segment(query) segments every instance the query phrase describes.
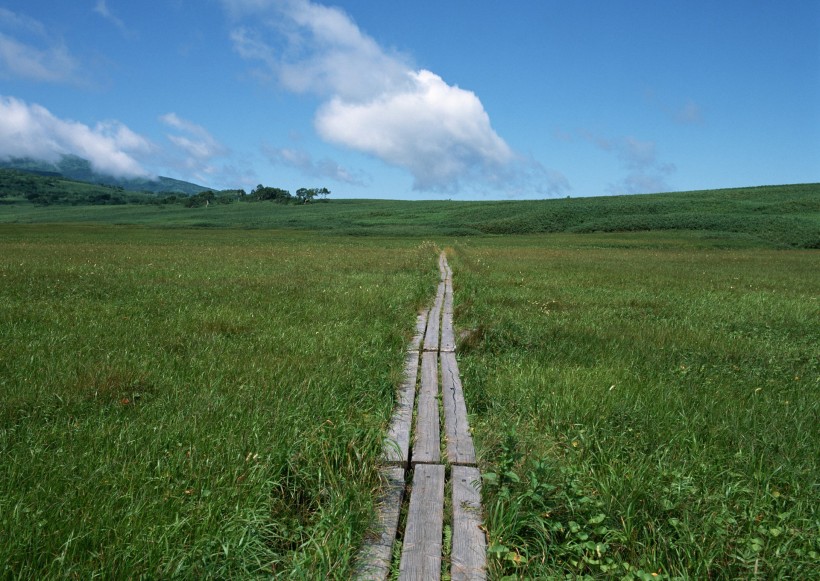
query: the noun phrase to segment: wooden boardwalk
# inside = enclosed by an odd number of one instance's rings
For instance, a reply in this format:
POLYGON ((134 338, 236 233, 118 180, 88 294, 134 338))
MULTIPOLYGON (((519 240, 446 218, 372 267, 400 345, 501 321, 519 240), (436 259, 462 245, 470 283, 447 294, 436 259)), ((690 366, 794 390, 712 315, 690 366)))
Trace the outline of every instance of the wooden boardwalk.
POLYGON ((377 518, 358 558, 357 579, 384 580, 390 575, 395 542, 402 541, 398 578, 405 580, 439 580, 443 569, 448 569, 453 580, 486 579, 486 540, 482 527, 480 480, 455 353, 452 274, 445 255, 441 253, 439 261, 441 280, 431 309, 419 314, 415 335, 408 349, 404 380, 398 391, 396 405, 384 446, 383 495, 379 502, 377 518), (451 523, 452 547, 443 547, 443 528, 446 521, 451 523), (449 481, 452 497, 451 514, 445 514, 444 496, 449 481), (400 518, 403 502, 407 506, 405 523, 400 518), (444 562, 443 553, 449 551, 449 563, 444 562), (415 430, 412 425, 414 405, 416 412, 415 430))

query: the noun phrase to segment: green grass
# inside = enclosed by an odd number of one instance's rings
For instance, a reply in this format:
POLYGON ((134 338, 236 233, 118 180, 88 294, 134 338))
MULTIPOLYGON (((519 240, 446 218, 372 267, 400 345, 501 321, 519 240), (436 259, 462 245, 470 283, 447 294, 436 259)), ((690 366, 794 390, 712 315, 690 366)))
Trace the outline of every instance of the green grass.
POLYGON ((460 344, 460 367, 485 479, 484 494, 492 576, 514 575, 543 578, 820 578, 820 445, 820 281, 818 252, 719 247, 698 236, 610 234, 606 235, 505 238, 458 244, 452 254, 458 327, 471 332, 460 344))
POLYGON ((811 184, 642 196, 521 202, 400 202, 353 200, 303 206, 251 203, 195 208, 126 205, 41 207, 0 199, 0 494, 0 576, 14 578, 68 577, 239 578, 264 575, 345 578, 372 513, 377 459, 417 308, 431 299, 438 276, 433 238, 451 250, 460 343, 459 361, 482 467, 492 574, 555 578, 820 578, 820 469, 820 349, 818 287, 820 232, 820 192, 811 184))
POLYGON ((308 205, 283 205, 270 202, 241 203, 203 208, 184 208, 178 205, 158 206, 52 206, 43 208, 25 204, 0 205, 0 223, 92 222, 174 227, 298 229, 359 236, 381 235, 423 237, 471 236, 571 232, 692 231, 754 245, 808 248, 820 248, 820 183, 646 195, 527 201, 471 202, 445 201, 406 202, 379 200, 336 200, 308 205))
POLYGON ((336 239, 297 233, 163 230, 85 226, 5 226, 0 227, 0 494, 0 576, 7 578, 232 578, 271 574, 301 578, 348 578, 352 557, 368 524, 378 475, 375 468, 417 307, 426 302, 436 283, 436 253, 416 241, 336 239))

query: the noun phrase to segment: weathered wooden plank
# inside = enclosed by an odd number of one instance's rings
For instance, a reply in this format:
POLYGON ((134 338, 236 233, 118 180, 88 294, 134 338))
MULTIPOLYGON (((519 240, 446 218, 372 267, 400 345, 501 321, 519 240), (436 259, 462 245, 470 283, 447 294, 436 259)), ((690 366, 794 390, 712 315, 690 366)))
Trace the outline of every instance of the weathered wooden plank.
POLYGON ((400 580, 440 580, 442 549, 442 532, 445 468, 441 465, 418 465, 415 469, 400 564, 400 580))
POLYGON ((455 335, 451 316, 443 315, 441 330, 440 351, 443 352, 447 352, 451 353, 455 351, 456 344, 455 339, 455 335))
POLYGON ((442 313, 441 328, 440 351, 445 352, 451 352, 455 351, 455 336, 453 324, 453 294, 451 281, 449 278, 445 280, 445 292, 442 313))
POLYGON ((412 464, 440 462, 440 417, 437 397, 438 393, 438 365, 436 353, 424 352, 422 356, 421 377, 421 386, 419 391, 416 423, 415 440, 412 456, 412 464))
POLYGON ((452 279, 448 276, 445 280, 445 290, 443 306, 443 315, 453 315, 453 292, 452 279))
POLYGON ((417 351, 421 350, 427 324, 429 310, 425 309, 418 314, 416 325, 416 333, 411 341, 409 348, 412 351, 417 351))
POLYGON ((433 306, 429 313, 424 343, 424 351, 438 351, 439 345, 440 325, 440 321, 444 295, 445 283, 441 282, 438 287, 436 298, 433 306))
POLYGON ((486 580, 486 538, 481 527, 482 523, 480 493, 480 473, 476 467, 454 466, 451 473, 452 481, 453 533, 451 559, 451 577, 453 581, 468 580, 486 580))
POLYGON ((448 460, 451 464, 475 465, 475 450, 469 428, 466 409, 458 367, 454 353, 441 353, 441 371, 442 397, 445 419, 445 435, 448 460))
POLYGON ((419 356, 418 351, 412 351, 407 353, 404 374, 405 378, 397 393, 397 400, 384 445, 384 459, 389 464, 398 464, 406 468, 409 457, 409 450, 413 411, 418 374, 419 356))
POLYGON ((382 581, 388 578, 392 557, 392 547, 395 540, 404 490, 404 469, 397 467, 383 469, 383 475, 385 480, 383 493, 380 499, 375 520, 359 554, 355 578, 364 581, 382 581))

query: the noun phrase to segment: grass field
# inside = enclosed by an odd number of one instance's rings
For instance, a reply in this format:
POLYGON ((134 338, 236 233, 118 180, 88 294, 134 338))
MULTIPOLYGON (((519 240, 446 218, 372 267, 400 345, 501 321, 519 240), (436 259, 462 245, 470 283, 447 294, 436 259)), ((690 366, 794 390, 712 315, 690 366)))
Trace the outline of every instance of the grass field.
POLYGON ((0 227, 0 478, 0 577, 7 578, 239 578, 272 573, 300 578, 347 577, 351 559, 368 524, 378 478, 375 468, 417 307, 426 302, 437 280, 436 254, 416 241, 334 239, 301 233, 157 230, 88 226, 0 227))
POLYGON ((820 578, 820 303, 820 257, 817 252, 717 248, 694 236, 650 234, 510 238, 457 245, 450 261, 455 273, 456 324, 472 332, 460 346, 460 360, 467 402, 483 464, 492 574, 548 578, 616 577, 639 578, 820 578))
POLYGON ((756 245, 805 248, 820 248, 820 183, 663 194, 526 201, 468 202, 458 201, 436 201, 338 200, 307 205, 283 205, 270 202, 240 202, 223 206, 185 208, 179 205, 157 206, 38 206, 22 203, 0 205, 0 223, 90 222, 169 227, 283 229, 298 229, 359 236, 441 237, 573 232, 577 233, 631 231, 697 231, 724 239, 728 237, 756 245))
POLYGON ((390 414, 417 308, 431 300, 438 277, 436 244, 447 248, 454 275, 459 362, 482 470, 492 579, 510 575, 553 578, 820 578, 820 298, 820 189, 815 185, 644 196, 526 202, 444 202, 336 201, 307 207, 247 202, 208 208, 133 206, 34 206, 23 202, 0 203, 0 572, 3 578, 243 578, 259 576, 348 578, 353 557, 371 516, 382 435, 390 414))

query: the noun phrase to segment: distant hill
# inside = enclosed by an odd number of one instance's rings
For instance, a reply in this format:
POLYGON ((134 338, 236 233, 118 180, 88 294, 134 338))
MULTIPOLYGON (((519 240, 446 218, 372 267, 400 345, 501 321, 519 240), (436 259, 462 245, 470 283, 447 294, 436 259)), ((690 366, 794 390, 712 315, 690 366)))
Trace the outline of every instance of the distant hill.
POLYGON ((95 172, 88 160, 74 155, 65 155, 56 163, 28 158, 16 158, 8 160, 0 160, 0 169, 13 169, 26 172, 53 177, 63 177, 71 180, 122 188, 129 191, 159 193, 180 193, 188 195, 193 195, 211 189, 197 184, 162 176, 155 179, 137 178, 122 178, 95 172))

